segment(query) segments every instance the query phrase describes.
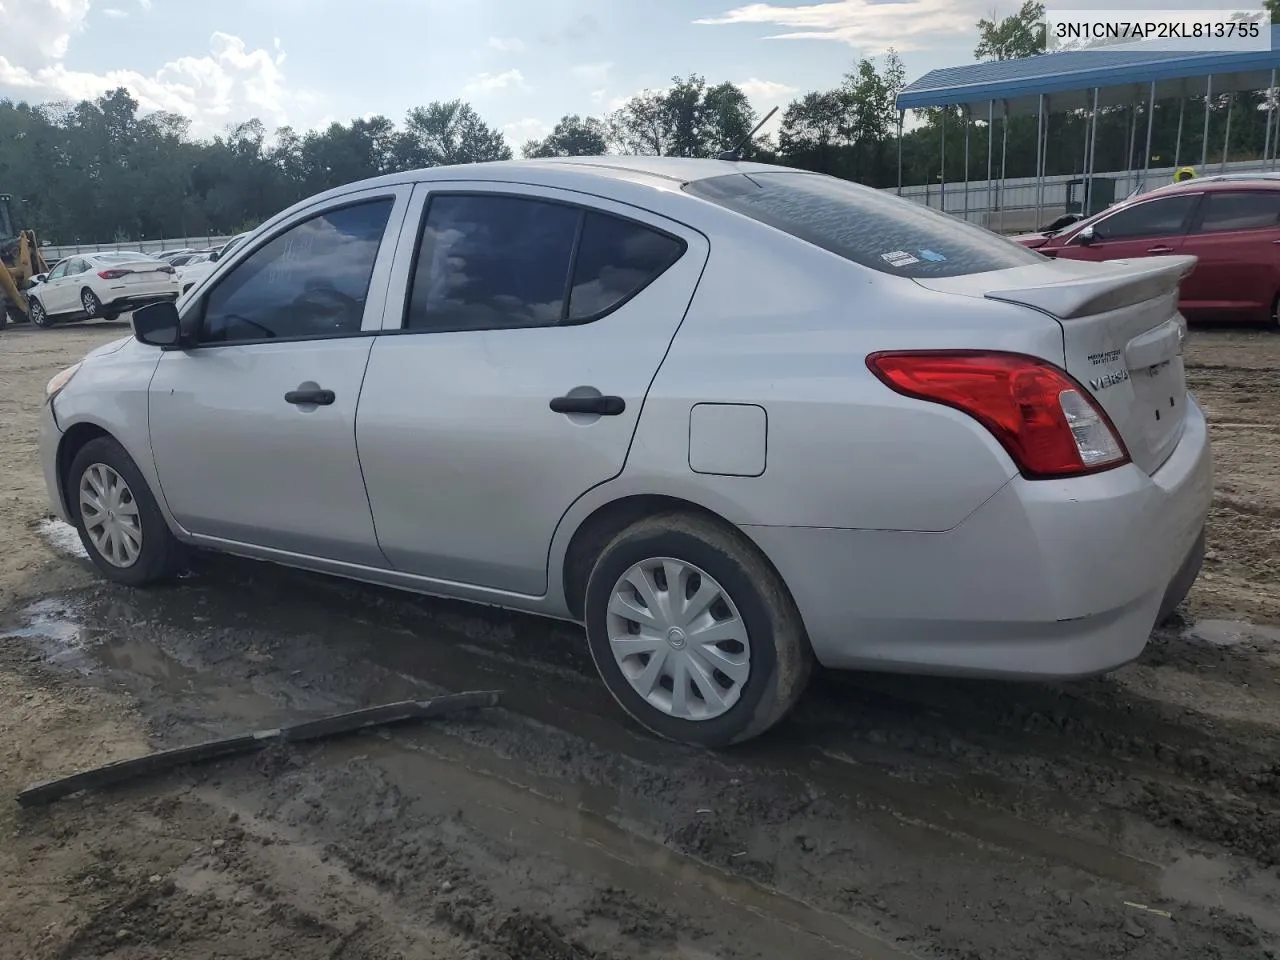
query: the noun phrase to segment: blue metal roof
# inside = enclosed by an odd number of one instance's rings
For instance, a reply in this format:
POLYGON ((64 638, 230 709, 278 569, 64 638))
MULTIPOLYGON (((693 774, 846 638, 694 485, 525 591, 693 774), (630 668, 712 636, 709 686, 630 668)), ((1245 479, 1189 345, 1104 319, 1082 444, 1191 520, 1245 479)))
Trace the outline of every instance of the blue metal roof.
POLYGON ((1045 54, 1016 60, 984 62, 932 71, 904 88, 897 98, 898 110, 966 104, 976 113, 985 113, 989 101, 1008 102, 1011 113, 1033 111, 1041 93, 1052 97, 1051 109, 1073 109, 1089 104, 1093 88, 1100 89, 1099 104, 1108 106, 1146 98, 1153 82, 1157 83, 1157 97, 1204 96, 1206 80, 1211 74, 1214 93, 1267 88, 1272 70, 1280 67, 1280 25, 1273 25, 1271 50, 1195 52, 1143 50, 1134 45, 1045 54))

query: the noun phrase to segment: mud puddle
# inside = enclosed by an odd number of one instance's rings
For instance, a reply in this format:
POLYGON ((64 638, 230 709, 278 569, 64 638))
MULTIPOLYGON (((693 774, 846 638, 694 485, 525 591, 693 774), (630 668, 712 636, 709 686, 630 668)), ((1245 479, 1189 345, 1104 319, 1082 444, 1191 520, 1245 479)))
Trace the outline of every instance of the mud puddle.
MULTIPOLYGON (((501 711, 326 746, 290 761, 284 778, 248 777, 241 761, 190 774, 272 822, 296 817, 297 797, 285 803, 284 786, 311 797, 295 826, 324 833, 345 864, 370 858, 362 832, 381 791, 428 805, 432 818, 462 809, 467 828, 448 856, 472 862, 473 877, 499 902, 540 910, 573 936, 595 937, 599 922, 550 893, 569 876, 617 888, 622 913, 648 910, 711 939, 663 940, 667 947, 737 956, 709 920, 712 901, 774 930, 805 929, 819 936, 811 942, 759 932, 760 942, 806 945, 759 955, 827 956, 835 945, 861 956, 978 957, 1262 957, 1277 946, 1280 885, 1254 851, 1275 838, 1276 789, 1260 779, 1268 759, 1252 730, 1228 726, 1213 730, 1112 680, 1058 688, 853 676, 820 678, 793 721, 743 750, 715 755, 655 741, 628 725, 596 680, 575 627, 416 599, 253 564, 218 560, 175 588, 143 593, 100 587, 30 607, 7 635, 49 660, 133 692, 164 745, 410 696, 484 687, 507 691, 501 711), (1234 781, 1189 754, 1216 748, 1219 766, 1234 765, 1234 781), (506 851, 501 862, 474 855, 494 843, 506 851)), ((1192 636, 1171 638, 1192 658, 1223 653, 1218 645, 1192 636)), ((1238 659, 1254 649, 1246 642, 1226 651, 1238 659)))

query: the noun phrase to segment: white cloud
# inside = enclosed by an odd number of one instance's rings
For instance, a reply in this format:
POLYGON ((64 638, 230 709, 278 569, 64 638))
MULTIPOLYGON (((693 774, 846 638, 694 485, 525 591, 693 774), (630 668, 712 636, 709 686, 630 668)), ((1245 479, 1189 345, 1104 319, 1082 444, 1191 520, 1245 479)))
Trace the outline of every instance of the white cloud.
POLYGON ((527 141, 533 139, 543 139, 552 131, 552 127, 540 119, 532 118, 526 118, 503 125, 501 130, 509 146, 518 153, 521 146, 527 141))
POLYGON ((498 74, 482 73, 471 78, 465 86, 465 90, 470 94, 487 93, 511 88, 524 90, 528 88, 522 73, 517 69, 511 69, 498 74))
POLYGON ((594 88, 605 86, 609 80, 610 71, 614 65, 612 61, 601 61, 603 62, 587 63, 571 67, 571 73, 575 80, 583 84, 589 85, 594 88))
POLYGON ((786 32, 773 34, 765 39, 813 39, 839 42, 865 50, 881 51, 891 46, 900 51, 918 49, 926 45, 925 38, 972 33, 975 20, 988 13, 989 0, 899 0, 895 2, 878 2, 874 0, 828 0, 796 7, 760 2, 734 8, 720 16, 696 19, 694 23, 711 25, 756 24, 785 28, 786 32))
POLYGON ((288 91, 282 71, 283 51, 250 50, 240 38, 216 31, 210 38, 208 55, 178 57, 150 75, 131 70, 114 70, 98 73, 68 69, 61 61, 30 67, 0 55, 0 96, 10 89, 31 100, 93 99, 118 86, 126 87, 144 111, 168 110, 191 118, 193 133, 201 137, 220 132, 227 124, 258 116, 269 129, 289 122, 290 109, 311 104, 312 99, 304 93, 288 91))
POLYGON ((138 5, 143 11, 152 9, 152 0, 137 0, 138 5))
POLYGON ((753 100, 776 101, 784 99, 798 92, 797 88, 783 83, 753 78, 734 84, 753 100))
POLYGON ((525 42, 517 38, 488 37, 487 45, 492 49, 502 52, 511 52, 515 53, 522 52, 525 48, 525 42))
POLYGON ((129 16, 128 12, 124 10, 116 8, 104 8, 102 11, 103 15, 109 18, 116 19, 121 19, 129 16))
POLYGON ((0 37, 4 37, 3 50, 10 63, 31 67, 43 66, 49 59, 60 60, 66 55, 72 36, 83 31, 91 0, 0 0, 0 37))
POLYGON ((602 89, 593 90, 589 95, 593 103, 602 103, 607 95, 607 88, 600 88, 602 89))

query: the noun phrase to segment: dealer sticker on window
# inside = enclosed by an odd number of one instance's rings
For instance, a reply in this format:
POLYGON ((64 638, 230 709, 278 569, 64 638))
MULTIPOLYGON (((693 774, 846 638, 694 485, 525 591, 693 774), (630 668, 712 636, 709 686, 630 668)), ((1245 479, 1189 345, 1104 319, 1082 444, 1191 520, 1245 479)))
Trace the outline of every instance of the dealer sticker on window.
POLYGON ((919 253, 920 258, 926 261, 933 262, 946 262, 946 256, 931 250, 920 250, 919 253))
POLYGON ((919 258, 905 251, 900 250, 881 254, 882 259, 891 266, 896 267, 902 267, 920 262, 919 258))

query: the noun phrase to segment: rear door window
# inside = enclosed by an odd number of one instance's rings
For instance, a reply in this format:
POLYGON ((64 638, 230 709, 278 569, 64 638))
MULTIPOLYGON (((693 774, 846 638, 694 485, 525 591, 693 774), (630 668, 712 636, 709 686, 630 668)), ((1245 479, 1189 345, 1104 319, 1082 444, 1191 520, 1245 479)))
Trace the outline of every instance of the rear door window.
POLYGON ((886 273, 915 278, 952 277, 1041 263, 1044 256, 985 229, 920 205, 861 185, 818 174, 771 172, 727 175, 691 182, 684 187, 686 192, 759 221, 858 264, 886 273))
POLYGON ((1095 222, 1094 236, 1100 240, 1114 241, 1179 235, 1185 232, 1190 217, 1200 198, 1200 194, 1182 194, 1138 203, 1095 222))
POLYGON ((1280 191, 1207 192, 1200 214, 1200 223, 1195 233, 1209 233, 1280 228, 1280 191))

